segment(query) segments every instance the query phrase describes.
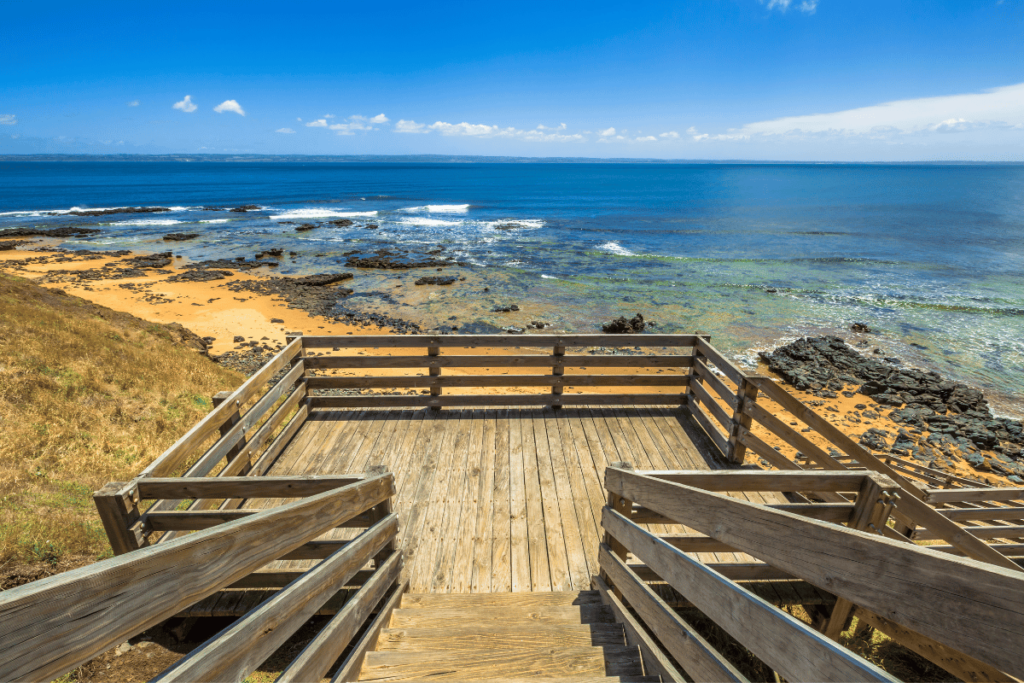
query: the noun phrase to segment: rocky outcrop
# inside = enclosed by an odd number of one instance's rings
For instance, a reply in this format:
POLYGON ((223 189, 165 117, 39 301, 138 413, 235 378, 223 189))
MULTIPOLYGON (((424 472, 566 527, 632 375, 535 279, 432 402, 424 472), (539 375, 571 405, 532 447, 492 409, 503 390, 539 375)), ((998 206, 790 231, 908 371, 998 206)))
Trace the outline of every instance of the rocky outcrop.
POLYGON ((97 217, 120 214, 138 214, 161 213, 172 211, 171 209, 163 207, 121 207, 105 209, 72 211, 65 215, 88 217, 97 217))
POLYGON ((204 269, 206 270, 187 270, 184 272, 176 274, 167 278, 167 282, 203 282, 214 281, 233 277, 234 273, 230 271, 224 270, 204 269))
POLYGON ((169 233, 171 234, 164 235, 162 239, 165 241, 186 241, 194 239, 198 237, 200 233, 169 233))
POLYGON ((163 326, 170 333, 172 340, 204 356, 209 357, 208 350, 208 343, 201 337, 187 328, 183 327, 180 323, 168 323, 163 326))
POLYGON ((452 275, 450 276, 428 276, 420 278, 414 282, 415 285, 450 285, 454 283, 458 280, 457 276, 452 275))
POLYGON ((604 333, 619 334, 633 334, 642 332, 647 325, 641 313, 637 313, 632 319, 628 319, 623 316, 601 326, 604 333))
POLYGON ((87 228, 72 226, 60 227, 47 229, 41 228, 13 228, 4 230, 0 230, 0 238, 29 237, 33 236, 50 237, 78 237, 101 233, 101 229, 87 228))
POLYGON ((160 253, 138 256, 122 261, 121 265, 133 268, 147 269, 148 268, 156 269, 165 268, 172 263, 172 252, 162 252, 160 253))
POLYGON ((261 207, 257 205, 253 205, 245 205, 229 209, 230 212, 239 213, 245 213, 253 211, 257 211, 261 210, 261 207))
POLYGON ((836 393, 850 387, 885 407, 891 420, 907 427, 912 431, 901 431, 892 446, 887 445, 882 430, 870 430, 862 436, 862 443, 875 450, 891 449, 905 452, 913 457, 935 455, 935 448, 945 454, 958 453, 978 469, 994 471, 1024 477, 1024 428, 1019 420, 994 417, 982 392, 961 383, 945 379, 937 373, 895 366, 891 363, 863 356, 837 336, 801 339, 761 356, 771 370, 797 389, 825 397, 835 397, 836 393), (993 451, 996 455, 982 456, 978 450, 993 451), (914 438, 927 432, 927 438, 914 438))
POLYGON ((451 261, 437 259, 415 260, 409 258, 406 253, 384 250, 368 256, 348 255, 346 266, 355 268, 374 269, 399 270, 432 267, 442 267, 454 265, 451 261))

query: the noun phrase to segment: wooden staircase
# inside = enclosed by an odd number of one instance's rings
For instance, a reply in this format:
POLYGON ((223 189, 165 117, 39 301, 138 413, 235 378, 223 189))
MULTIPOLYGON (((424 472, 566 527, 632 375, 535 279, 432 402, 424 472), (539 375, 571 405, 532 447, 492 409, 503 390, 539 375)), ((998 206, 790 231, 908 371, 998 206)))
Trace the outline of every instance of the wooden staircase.
POLYGON ((389 626, 381 631, 375 650, 366 654, 359 681, 457 680, 462 681, 501 681, 507 683, 514 680, 599 682, 655 682, 659 677, 644 676, 638 648, 627 646, 622 624, 616 623, 609 608, 602 604, 597 591, 572 592, 496 593, 482 594, 406 594, 392 614, 389 626))

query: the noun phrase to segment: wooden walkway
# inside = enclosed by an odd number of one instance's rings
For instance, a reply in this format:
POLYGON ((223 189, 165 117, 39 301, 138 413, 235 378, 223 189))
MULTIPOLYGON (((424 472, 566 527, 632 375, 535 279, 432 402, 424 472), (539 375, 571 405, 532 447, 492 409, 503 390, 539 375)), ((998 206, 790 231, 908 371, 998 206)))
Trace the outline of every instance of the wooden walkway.
MULTIPOLYGON (((315 410, 269 472, 267 476, 356 474, 378 464, 395 474, 398 491, 394 507, 402 523, 399 539, 406 556, 406 571, 412 593, 476 593, 587 590, 598 571, 597 554, 603 531, 600 526, 601 508, 607 503, 602 473, 608 464, 622 460, 637 469, 705 470, 721 468, 698 445, 704 437, 685 408, 583 407, 555 411, 549 408, 421 409, 315 410)), ((277 562, 275 569, 305 569, 310 561, 277 562)), ((730 552, 704 557, 711 561, 743 561, 730 552)), ((272 506, 282 501, 267 500, 247 502, 245 507, 272 506)), ((356 532, 336 529, 329 538, 348 539, 356 532)))

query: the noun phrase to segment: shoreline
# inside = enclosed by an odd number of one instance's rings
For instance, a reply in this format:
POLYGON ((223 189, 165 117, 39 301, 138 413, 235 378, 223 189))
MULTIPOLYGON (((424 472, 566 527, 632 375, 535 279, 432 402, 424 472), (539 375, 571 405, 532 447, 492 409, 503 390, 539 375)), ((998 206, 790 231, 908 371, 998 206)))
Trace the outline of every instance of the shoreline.
MULTIPOLYGON (((153 254, 62 251, 33 239, 32 248, 44 247, 45 251, 14 249, 0 251, 0 270, 25 277, 47 288, 58 288, 92 302, 157 323, 180 323, 207 342, 210 357, 227 366, 251 374, 284 345, 286 332, 344 336, 392 333, 396 330, 380 321, 394 318, 397 306, 392 306, 390 315, 364 317, 358 322, 346 322, 316 314, 320 294, 331 301, 330 288, 354 284, 353 277, 311 288, 313 301, 300 301, 262 285, 275 279, 273 269, 264 265, 232 270, 220 279, 176 278, 184 274, 209 272, 186 267, 190 263, 179 257, 130 272, 122 269, 126 261, 155 258, 153 254), (111 278, 96 277, 104 272, 119 276, 111 278)), ((896 436, 905 427, 877 411, 868 397, 847 392, 832 397, 798 390, 767 369, 763 359, 758 362, 758 372, 770 375, 856 440, 866 429, 883 429, 896 436), (864 404, 871 404, 864 417, 864 404)), ((985 473, 950 462, 949 473, 1005 486, 1014 484, 995 472, 985 473)), ((507 350, 529 345, 529 334, 510 335, 507 350)), ((526 389, 480 389, 469 393, 521 393, 526 389)), ((457 375, 484 374, 487 368, 462 368, 451 372, 457 375)), ((370 355, 392 355, 390 350, 361 349, 356 353, 370 355)), ((407 279, 435 268, 402 270, 407 279)), ((430 286, 416 287, 425 299, 431 299, 430 286)), ((466 275, 452 265, 444 269, 446 274, 466 275)), ((792 458, 781 441, 768 441, 792 458)), ((610 387, 588 389, 602 393, 618 391, 610 387)), ((380 374, 403 374, 403 370, 382 370, 380 374)), ((468 348, 467 354, 482 353, 468 348)), ((785 343, 780 334, 779 346, 785 343)), ((518 318, 529 316, 510 314, 518 318)))

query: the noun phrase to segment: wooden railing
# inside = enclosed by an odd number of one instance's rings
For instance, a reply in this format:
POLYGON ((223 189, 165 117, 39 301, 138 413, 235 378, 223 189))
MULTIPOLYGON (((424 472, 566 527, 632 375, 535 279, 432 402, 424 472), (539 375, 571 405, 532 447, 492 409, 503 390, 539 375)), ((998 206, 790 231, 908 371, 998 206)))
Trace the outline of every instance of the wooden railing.
POLYGON ((223 480, 141 479, 132 489, 140 496, 170 496, 251 497, 256 495, 309 496, 287 504, 233 518, 186 524, 188 528, 210 527, 176 539, 0 593, 0 681, 43 681, 57 677, 134 635, 174 615, 195 602, 222 589, 261 585, 258 569, 273 560, 316 557, 324 560, 288 581, 284 587, 161 674, 160 681, 241 680, 251 673, 344 586, 354 586, 361 569, 373 561, 373 570, 365 572, 360 588, 283 672, 278 681, 320 680, 361 630, 363 635, 342 665, 336 680, 354 680, 365 654, 406 587, 401 583, 402 553, 394 548, 399 519, 390 513, 368 521, 366 530, 351 541, 326 544, 315 539, 332 528, 351 525, 389 503, 395 492, 394 477, 389 472, 358 478, 223 480))
POLYGON ((626 631, 664 678, 682 680, 666 653, 694 680, 745 680, 738 670, 648 584, 653 581, 666 584, 769 667, 788 680, 894 680, 887 674, 834 641, 852 614, 964 680, 1003 680, 1024 674, 1024 653, 1017 642, 1024 631, 1024 575, 983 562, 954 557, 880 536, 901 487, 889 478, 868 472, 634 472, 622 465, 607 468, 604 479, 609 498, 601 520, 607 535, 599 553, 601 574, 594 583, 615 611, 633 615, 626 631), (765 601, 738 583, 751 578, 805 582, 836 597, 832 612, 812 626, 765 601), (826 503, 759 504, 721 494, 725 492, 781 492, 806 498, 816 494, 840 495, 854 503, 844 513, 826 503), (700 552, 746 553, 757 561, 711 565, 696 558, 700 552), (644 522, 688 527, 687 533, 660 533, 643 529, 644 522))
POLYGON ((686 402, 685 389, 690 383, 694 357, 691 352, 699 338, 695 335, 643 335, 527 335, 519 338, 506 335, 463 335, 304 336, 296 338, 302 345, 307 390, 311 391, 310 408, 446 406, 554 406, 603 404, 678 405, 686 402), (669 347, 678 353, 625 355, 566 353, 569 348, 598 347, 669 347), (313 392, 328 389, 429 389, 429 395, 396 395, 320 396, 313 392), (474 394, 445 394, 445 389, 488 388, 548 388, 547 393, 490 395, 474 394), (548 374, 494 374, 442 375, 443 368, 546 369, 548 374), (318 373, 329 371, 364 370, 408 370, 412 373, 395 376, 332 376, 318 373), (399 349, 426 349, 426 355, 351 355, 352 348, 399 349), (603 374, 565 370, 578 369, 644 368, 670 371, 662 374, 603 374), (514 344, 532 349, 550 347, 551 354, 526 353, 510 355, 507 351, 464 353, 469 349, 506 349, 514 344), (587 389, 595 387, 622 387, 636 390, 630 393, 610 393, 564 394, 564 388, 587 389), (330 355, 317 349, 345 351, 345 355, 330 355), (442 349, 455 349, 456 353, 442 353, 442 349))

